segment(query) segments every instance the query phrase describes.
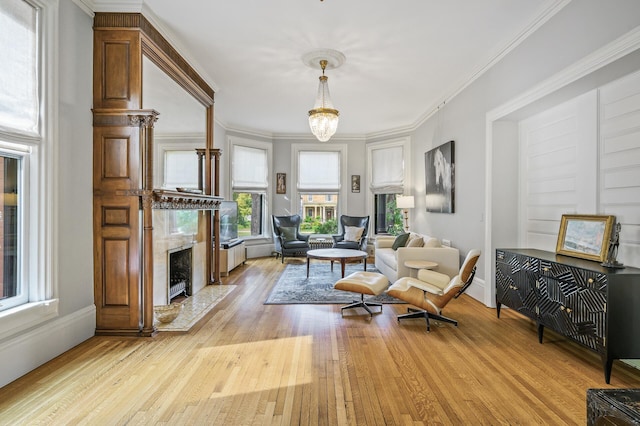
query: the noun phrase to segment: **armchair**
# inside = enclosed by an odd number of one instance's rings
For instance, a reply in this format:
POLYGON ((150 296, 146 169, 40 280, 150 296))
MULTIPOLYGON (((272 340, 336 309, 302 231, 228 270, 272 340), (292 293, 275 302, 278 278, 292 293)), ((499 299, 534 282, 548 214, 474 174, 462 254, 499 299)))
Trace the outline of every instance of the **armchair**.
POLYGON ((308 242, 309 236, 300 234, 299 230, 302 219, 299 215, 283 216, 278 216, 272 215, 273 229, 273 234, 275 249, 276 253, 282 257, 283 264, 285 256, 294 256, 300 254, 306 254, 310 247, 308 242))
POLYGON ((342 215, 340 218, 340 228, 341 234, 337 235, 331 235, 334 241, 333 246, 334 248, 351 249, 366 251, 367 241, 367 236, 369 224, 369 216, 361 217, 342 215), (358 236, 355 228, 362 228, 362 233, 358 236), (347 231, 354 231, 353 233, 347 231))
POLYGON ((417 278, 403 277, 396 281, 386 292, 390 295, 422 309, 408 308, 408 314, 398 315, 397 320, 408 318, 425 318, 427 326, 427 331, 430 331, 429 319, 450 323, 457 326, 457 321, 440 315, 443 309, 451 299, 459 297, 472 283, 476 269, 476 265, 481 253, 479 249, 470 250, 458 274, 452 278, 447 275, 430 270, 423 269, 419 270, 417 278))

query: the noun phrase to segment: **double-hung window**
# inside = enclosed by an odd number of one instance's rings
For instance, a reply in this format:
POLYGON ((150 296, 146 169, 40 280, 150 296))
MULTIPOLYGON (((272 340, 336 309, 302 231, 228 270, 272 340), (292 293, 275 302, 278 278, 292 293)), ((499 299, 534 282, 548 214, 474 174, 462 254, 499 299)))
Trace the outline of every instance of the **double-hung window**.
POLYGON ((265 214, 267 203, 267 193, 269 186, 269 166, 271 154, 271 148, 270 144, 242 139, 231 139, 232 199, 238 203, 238 236, 242 238, 261 237, 265 236, 266 225, 265 220, 265 214))
POLYGON ((298 211, 304 221, 300 229, 302 233, 327 234, 334 234, 338 232, 337 217, 342 174, 341 169, 341 151, 333 151, 299 150, 297 161, 298 165, 297 172, 298 180, 297 185, 298 195, 298 211))
POLYGON ((368 147, 370 170, 370 188, 373 195, 374 227, 376 234, 396 234, 403 231, 403 225, 401 213, 396 206, 396 195, 402 195, 405 187, 406 166, 408 162, 405 158, 408 152, 408 138, 396 141, 374 144, 368 147))
POLYGON ((2 55, 0 62, 0 317, 5 319, 2 336, 34 324, 55 314, 57 304, 51 300, 54 294, 51 264, 52 206, 51 183, 54 134, 52 130, 54 91, 46 82, 53 84, 55 77, 50 45, 57 12, 55 4, 41 0, 1 0, 0 5, 0 51, 2 55), (19 314, 9 319, 19 306, 19 314), (36 308, 42 304, 48 306, 44 310, 36 308), (28 316, 34 312, 30 307, 38 310, 33 316, 28 316))

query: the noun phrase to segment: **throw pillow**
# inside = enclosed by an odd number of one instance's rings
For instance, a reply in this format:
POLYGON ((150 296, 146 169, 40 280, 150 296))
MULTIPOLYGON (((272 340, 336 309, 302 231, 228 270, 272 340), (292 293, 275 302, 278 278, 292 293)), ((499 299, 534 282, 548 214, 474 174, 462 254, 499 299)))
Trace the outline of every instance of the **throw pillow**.
POLYGON ((441 246, 440 242, 437 238, 431 237, 424 243, 424 247, 439 247, 441 246))
POLYGON ((424 245, 424 241, 422 237, 417 236, 414 238, 410 239, 410 240, 406 245, 406 247, 423 247, 424 245))
POLYGON ((295 227, 280 227, 279 229, 284 241, 286 242, 293 241, 297 240, 297 228, 295 227))
POLYGON ((359 242, 361 238, 364 231, 364 227, 359 227, 345 226, 344 242, 345 241, 359 242))
POLYGON ((404 247, 409 237, 409 233, 404 233, 402 234, 401 234, 396 237, 392 246, 392 248, 395 252, 399 247, 404 247))

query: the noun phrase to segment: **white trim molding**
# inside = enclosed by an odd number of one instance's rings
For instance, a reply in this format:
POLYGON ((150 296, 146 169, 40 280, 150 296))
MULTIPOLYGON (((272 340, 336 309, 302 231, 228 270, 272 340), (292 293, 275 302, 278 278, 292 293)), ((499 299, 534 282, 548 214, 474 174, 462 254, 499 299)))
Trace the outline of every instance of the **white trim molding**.
MULTIPOLYGON (((486 113, 485 132, 486 144, 485 161, 485 254, 484 261, 486 278, 495 275, 495 264, 492 235, 492 223, 493 173, 493 146, 494 140, 493 129, 494 123, 523 108, 614 62, 619 59, 640 49, 640 25, 610 43, 599 49, 509 101, 486 113)), ((495 307, 495 286, 485 287, 483 300, 486 306, 495 307)))

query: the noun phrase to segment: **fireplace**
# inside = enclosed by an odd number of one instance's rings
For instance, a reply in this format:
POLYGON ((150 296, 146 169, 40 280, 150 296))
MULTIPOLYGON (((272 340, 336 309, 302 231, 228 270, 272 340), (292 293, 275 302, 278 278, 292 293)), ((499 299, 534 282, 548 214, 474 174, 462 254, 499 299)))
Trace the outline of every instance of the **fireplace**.
POLYGON ((188 245, 168 250, 168 300, 170 304, 173 298, 181 295, 188 296, 192 296, 192 284, 193 270, 192 263, 193 255, 192 253, 193 245, 188 245))

